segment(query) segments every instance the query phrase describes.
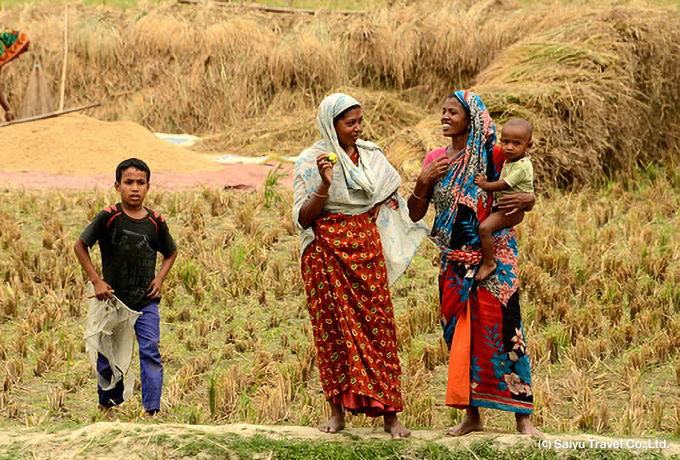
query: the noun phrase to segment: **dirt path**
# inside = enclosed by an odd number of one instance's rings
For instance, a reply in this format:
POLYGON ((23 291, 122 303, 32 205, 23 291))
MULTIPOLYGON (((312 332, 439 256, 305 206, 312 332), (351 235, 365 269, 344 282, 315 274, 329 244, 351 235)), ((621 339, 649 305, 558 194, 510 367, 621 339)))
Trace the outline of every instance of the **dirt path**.
MULTIPOLYGON (((228 449, 214 439, 225 439, 236 436, 244 439, 259 435, 275 440, 307 440, 353 442, 359 440, 390 441, 389 436, 380 429, 364 428, 348 428, 343 433, 335 435, 323 434, 313 427, 281 426, 263 426, 243 424, 225 425, 188 425, 172 424, 102 422, 77 428, 69 428, 47 431, 37 428, 0 428, 0 458, 28 458, 58 460, 65 459, 85 459, 118 460, 145 458, 186 458, 182 452, 193 444, 209 444, 225 450, 225 458, 232 458, 226 453, 228 449)), ((494 433, 475 434, 460 438, 447 437, 440 431, 417 430, 413 434, 413 442, 433 442, 453 449, 468 448, 472 443, 481 439, 490 439, 499 448, 530 444, 539 447, 538 440, 517 435, 494 433)), ((594 443, 637 443, 645 447, 633 450, 644 451, 657 440, 651 439, 610 438, 592 435, 549 435, 543 441, 551 446, 540 445, 540 448, 566 449, 566 442, 578 449, 586 448, 594 443)), ((663 441, 667 444, 661 451, 665 457, 680 456, 680 441, 663 441)), ((190 457, 195 458, 214 458, 207 454, 190 457)))

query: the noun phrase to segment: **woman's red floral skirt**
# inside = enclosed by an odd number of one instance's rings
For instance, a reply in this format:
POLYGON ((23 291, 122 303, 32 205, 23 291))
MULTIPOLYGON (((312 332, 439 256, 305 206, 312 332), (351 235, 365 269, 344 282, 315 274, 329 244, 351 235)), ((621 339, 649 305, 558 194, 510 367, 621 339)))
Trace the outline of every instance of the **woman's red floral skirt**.
POLYGON ((308 307, 312 323, 321 380, 326 399, 353 412, 365 413, 370 416, 380 416, 387 412, 400 412, 403 407, 401 392, 401 370, 397 352, 395 324, 386 268, 379 234, 374 222, 368 213, 354 216, 324 213, 314 225, 315 239, 302 256, 302 274, 306 290, 308 307))

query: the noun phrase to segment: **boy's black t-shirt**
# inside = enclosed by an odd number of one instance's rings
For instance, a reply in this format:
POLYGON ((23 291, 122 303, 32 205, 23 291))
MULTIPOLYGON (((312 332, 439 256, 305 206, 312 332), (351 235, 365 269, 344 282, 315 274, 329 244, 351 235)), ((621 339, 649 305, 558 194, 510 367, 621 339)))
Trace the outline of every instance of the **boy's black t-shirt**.
POLYGON ((138 310, 148 305, 155 300, 147 297, 148 288, 155 276, 156 256, 158 251, 165 257, 169 257, 175 252, 176 246, 163 216, 147 209, 148 215, 141 219, 134 219, 124 213, 120 203, 101 211, 82 233, 81 238, 89 248, 99 241, 102 261, 103 278, 113 289, 120 300, 133 310, 138 310))

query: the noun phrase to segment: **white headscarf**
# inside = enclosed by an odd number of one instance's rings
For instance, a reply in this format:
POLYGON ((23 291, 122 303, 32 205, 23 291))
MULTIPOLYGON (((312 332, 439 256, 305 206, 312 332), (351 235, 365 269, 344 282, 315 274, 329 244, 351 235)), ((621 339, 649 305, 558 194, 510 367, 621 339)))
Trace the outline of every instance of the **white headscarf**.
POLYGON ((407 268, 421 241, 428 233, 428 228, 423 222, 413 223, 409 217, 406 202, 396 193, 401 183, 399 175, 376 144, 359 139, 356 144, 359 157, 358 165, 355 165, 339 144, 334 126, 333 119, 348 108, 361 105, 353 97, 339 93, 326 97, 320 105, 316 122, 323 139, 300 154, 294 169, 294 192, 293 219, 300 231, 302 253, 315 239, 312 227, 303 230, 299 223, 299 215, 301 207, 319 187, 321 180, 316 161, 319 154, 335 152, 339 160, 334 169, 333 178, 324 207, 327 212, 351 215, 363 214, 392 195, 399 202, 399 209, 394 210, 382 205, 376 225, 380 233, 389 279, 391 285, 407 268))
POLYGON ((336 93, 326 97, 319 106, 317 118, 317 125, 328 152, 333 152, 337 154, 340 163, 347 183, 347 187, 353 190, 362 190, 371 194, 375 192, 375 177, 372 171, 366 167, 366 161, 359 161, 359 165, 355 165, 340 145, 337 136, 334 124, 334 118, 351 107, 360 107, 359 102, 351 96, 340 93, 336 93))

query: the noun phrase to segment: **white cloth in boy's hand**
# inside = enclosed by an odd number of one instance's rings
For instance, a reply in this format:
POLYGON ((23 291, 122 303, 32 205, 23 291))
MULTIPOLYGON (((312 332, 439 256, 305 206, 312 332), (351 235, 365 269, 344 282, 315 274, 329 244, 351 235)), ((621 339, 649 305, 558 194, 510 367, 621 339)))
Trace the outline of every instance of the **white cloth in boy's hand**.
MULTIPOLYGON (((142 313, 131 310, 115 296, 111 299, 101 300, 92 297, 89 302, 89 308, 84 337, 86 344, 86 351, 95 370, 97 369, 97 354, 101 353, 109 361, 113 374, 110 382, 97 372, 99 386, 106 391, 114 388, 119 381, 127 374, 131 364, 135 337, 134 325, 137 319, 142 313)), ((124 387, 124 399, 127 400, 132 394, 134 386, 134 376, 130 373, 124 387)), ((90 284, 90 292, 95 292, 90 284)))

